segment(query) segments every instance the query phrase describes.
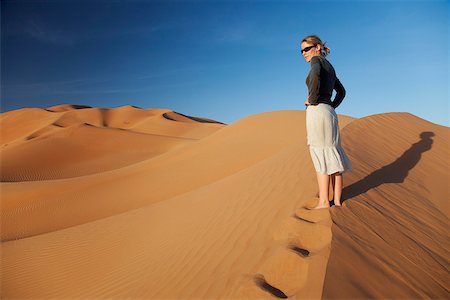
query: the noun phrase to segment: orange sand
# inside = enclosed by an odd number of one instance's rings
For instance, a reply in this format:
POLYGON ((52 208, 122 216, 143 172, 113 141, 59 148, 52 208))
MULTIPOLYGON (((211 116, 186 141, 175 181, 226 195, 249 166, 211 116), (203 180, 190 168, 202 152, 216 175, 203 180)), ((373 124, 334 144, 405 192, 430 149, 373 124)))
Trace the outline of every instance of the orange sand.
POLYGON ((316 203, 317 183, 306 143, 305 111, 282 110, 252 115, 228 125, 210 119, 188 116, 166 109, 145 109, 129 106, 110 109, 60 105, 46 109, 28 108, 1 114, 1 298, 8 298, 270 299, 285 295, 297 299, 345 298, 447 298, 450 289, 449 270, 448 202, 449 198, 449 128, 434 124, 407 113, 385 113, 357 119, 339 114, 343 145, 353 164, 354 171, 345 175, 344 207, 319 210, 308 210, 316 203))

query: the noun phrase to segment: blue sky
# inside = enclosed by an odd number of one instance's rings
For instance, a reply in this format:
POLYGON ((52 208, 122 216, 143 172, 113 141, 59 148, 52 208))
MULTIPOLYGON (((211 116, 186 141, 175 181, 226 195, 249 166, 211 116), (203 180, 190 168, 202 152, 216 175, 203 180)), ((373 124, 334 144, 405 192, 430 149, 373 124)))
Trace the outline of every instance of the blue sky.
POLYGON ((1 76, 1 112, 26 107, 45 107, 66 103, 105 107, 133 105, 145 108, 168 108, 185 114, 210 118, 229 124, 248 115, 269 111, 289 109, 303 110, 307 92, 305 80, 310 67, 300 54, 300 40, 311 33, 319 35, 331 50, 328 58, 347 91, 347 96, 337 109, 337 113, 358 117, 379 113, 396 111, 409 112, 434 123, 449 126, 449 1, 156 1, 1 1, 1 76))

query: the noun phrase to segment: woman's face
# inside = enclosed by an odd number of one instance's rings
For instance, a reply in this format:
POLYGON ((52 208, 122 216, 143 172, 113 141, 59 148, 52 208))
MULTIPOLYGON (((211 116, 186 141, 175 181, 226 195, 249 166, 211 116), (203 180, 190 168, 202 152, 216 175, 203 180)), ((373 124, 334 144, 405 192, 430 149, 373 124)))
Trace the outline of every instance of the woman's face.
POLYGON ((320 45, 318 45, 314 46, 313 44, 309 44, 306 42, 302 42, 301 45, 302 54, 306 61, 306 62, 310 62, 312 58, 313 57, 319 55, 320 55, 320 45))

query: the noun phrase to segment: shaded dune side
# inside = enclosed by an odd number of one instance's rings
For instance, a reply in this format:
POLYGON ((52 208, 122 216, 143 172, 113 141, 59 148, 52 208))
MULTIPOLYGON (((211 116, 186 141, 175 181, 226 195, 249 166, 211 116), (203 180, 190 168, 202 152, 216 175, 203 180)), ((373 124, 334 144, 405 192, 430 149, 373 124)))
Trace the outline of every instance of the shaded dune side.
MULTIPOLYGON (((80 217, 76 206, 85 207, 94 217, 70 228, 59 227, 53 231, 3 243, 3 297, 104 298, 189 299, 273 299, 275 289, 290 297, 298 293, 307 299, 320 298, 331 236, 329 215, 304 210, 306 203, 317 191, 313 169, 306 143, 304 125, 304 111, 280 111, 255 115, 242 119, 190 146, 172 151, 145 162, 107 173, 83 177, 92 182, 103 176, 105 183, 95 185, 96 195, 83 189, 81 178, 51 182, 54 188, 63 190, 66 181, 76 189, 60 193, 62 207, 71 205, 66 193, 77 194, 77 204, 69 210, 80 217), (101 219, 102 212, 117 204, 119 199, 123 209, 101 219), (161 191, 179 189, 176 194, 157 194, 161 191), (98 201, 106 197, 108 201, 98 201)), ((15 218, 21 223, 36 216, 61 215, 69 224, 71 215, 55 206, 37 210, 30 206, 22 206, 22 211, 30 211, 15 218)), ((37 193, 50 192, 42 188, 47 182, 24 183, 5 185, 30 189, 37 193)), ((48 195, 44 200, 51 202, 55 196, 48 195)), ((7 194, 10 198, 17 189, 11 189, 7 194)))
POLYGON ((449 192, 449 128, 431 123, 407 113, 385 113, 356 120, 342 130, 343 144, 353 163, 354 171, 345 177, 345 187, 343 192, 344 208, 332 210, 333 226, 333 236, 330 256, 326 274, 323 295, 325 299, 349 299, 372 298, 393 299, 404 298, 413 299, 424 298, 443 299, 448 297, 450 287, 448 274, 450 255, 450 245, 448 232, 449 192))
POLYGON ((85 105, 69 104, 62 104, 60 105, 56 105, 45 109, 46 111, 55 112, 59 112, 71 110, 78 109, 82 109, 91 108, 93 107, 85 105))
POLYGON ((224 124, 207 124, 193 121, 189 124, 181 122, 172 122, 161 116, 170 110, 164 109, 153 109, 145 110, 129 106, 110 109, 88 108, 74 109, 72 105, 63 105, 46 109, 24 109, 3 114, 0 125, 2 129, 2 148, 0 153, 2 158, 1 171, 1 181, 24 181, 57 179, 73 177, 101 172, 118 168, 157 156, 174 148, 194 142, 222 128, 224 124))
POLYGON ((170 120, 186 122, 192 123, 193 122, 213 123, 223 124, 225 124, 211 119, 206 118, 202 118, 193 116, 189 116, 178 112, 170 112, 162 114, 164 117, 170 120))

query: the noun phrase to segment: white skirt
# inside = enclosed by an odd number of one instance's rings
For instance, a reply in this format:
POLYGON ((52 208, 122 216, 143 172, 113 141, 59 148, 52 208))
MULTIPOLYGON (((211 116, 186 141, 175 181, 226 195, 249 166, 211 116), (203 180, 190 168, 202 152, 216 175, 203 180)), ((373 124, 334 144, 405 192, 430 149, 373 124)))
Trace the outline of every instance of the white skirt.
POLYGON ((320 103, 317 105, 309 105, 306 110, 307 143, 309 146, 311 157, 316 171, 321 173, 332 174, 338 172, 342 173, 353 169, 350 161, 341 145, 338 121, 338 118, 333 107, 327 104, 320 103))

